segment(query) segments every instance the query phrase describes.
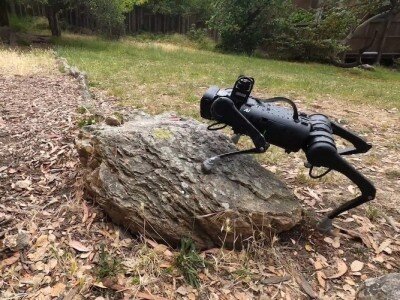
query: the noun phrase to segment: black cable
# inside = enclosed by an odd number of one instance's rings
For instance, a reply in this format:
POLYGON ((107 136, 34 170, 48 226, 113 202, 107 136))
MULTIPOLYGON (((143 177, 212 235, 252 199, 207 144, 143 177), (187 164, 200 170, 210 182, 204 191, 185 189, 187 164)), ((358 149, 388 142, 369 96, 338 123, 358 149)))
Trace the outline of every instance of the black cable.
POLYGON ((255 99, 261 102, 285 102, 291 105, 291 106, 293 110, 293 118, 296 122, 299 121, 299 115, 297 107, 295 103, 291 100, 287 98, 283 97, 276 97, 267 99, 263 99, 252 97, 255 99))

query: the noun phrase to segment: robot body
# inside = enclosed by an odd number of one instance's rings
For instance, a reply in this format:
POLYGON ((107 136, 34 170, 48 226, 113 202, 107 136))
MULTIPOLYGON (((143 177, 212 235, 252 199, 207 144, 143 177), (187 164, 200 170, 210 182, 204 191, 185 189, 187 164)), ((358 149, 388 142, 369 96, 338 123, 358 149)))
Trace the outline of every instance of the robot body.
POLYGON ((320 114, 308 115, 304 113, 298 113, 296 105, 290 99, 279 97, 263 100, 250 96, 255 79, 241 76, 237 81, 233 89, 220 89, 214 86, 209 88, 201 99, 200 112, 202 117, 217 122, 209 126, 209 130, 218 130, 228 126, 232 127, 235 134, 233 140, 237 143, 240 135, 248 135, 253 141, 255 148, 218 155, 203 161, 203 172, 211 172, 212 168, 223 158, 243 154, 265 152, 271 143, 283 149, 288 153, 303 150, 307 158, 306 166, 310 168, 310 177, 315 178, 320 178, 332 170, 342 173, 355 183, 361 189, 361 195, 352 200, 347 202, 335 209, 324 218, 320 224, 319 229, 325 232, 332 228, 332 220, 340 214, 375 198, 376 190, 372 183, 347 162, 342 156, 366 152, 372 147, 360 137, 337 124, 324 115, 320 114), (334 134, 354 144, 352 148, 338 150, 334 138, 334 134), (312 172, 314 167, 326 167, 328 171, 315 177, 312 172), (285 102, 291 105, 292 110, 285 107, 275 105, 274 102, 285 102))

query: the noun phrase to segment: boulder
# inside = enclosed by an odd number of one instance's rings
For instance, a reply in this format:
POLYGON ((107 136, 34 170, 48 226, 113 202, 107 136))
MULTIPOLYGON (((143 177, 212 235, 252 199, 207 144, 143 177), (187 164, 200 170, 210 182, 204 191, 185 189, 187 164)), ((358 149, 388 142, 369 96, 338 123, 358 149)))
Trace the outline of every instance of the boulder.
POLYGON ((199 248, 203 249, 223 245, 237 247, 245 240, 265 234, 278 233, 290 229, 302 219, 301 206, 290 190, 270 172, 261 166, 252 156, 243 155, 221 161, 209 175, 202 172, 201 165, 203 160, 214 155, 236 150, 229 138, 221 132, 208 131, 205 125, 191 119, 185 119, 169 114, 165 115, 151 116, 142 113, 129 117, 123 125, 116 127, 103 124, 84 127, 76 140, 76 145, 84 170, 85 195, 99 204, 114 222, 125 227, 135 234, 145 234, 146 237, 175 246, 179 244, 182 237, 191 237, 199 248))
POLYGON ((380 277, 368 279, 364 282, 360 288, 357 293, 356 299, 361 300, 396 300, 400 299, 400 273, 394 273, 386 275, 380 277))

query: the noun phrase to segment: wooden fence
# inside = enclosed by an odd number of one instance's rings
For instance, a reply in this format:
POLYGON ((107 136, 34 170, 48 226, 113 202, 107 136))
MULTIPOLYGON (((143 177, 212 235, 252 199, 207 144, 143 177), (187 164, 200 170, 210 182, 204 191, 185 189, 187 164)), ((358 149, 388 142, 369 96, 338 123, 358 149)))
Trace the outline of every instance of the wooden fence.
MULTIPOLYGON (((351 49, 356 51, 369 43, 373 37, 376 31, 378 35, 374 43, 368 51, 378 51, 379 46, 380 38, 379 38, 384 29, 385 24, 385 20, 377 20, 370 23, 365 29, 358 32, 356 34, 350 42, 351 49)), ((386 40, 384 52, 387 53, 400 53, 400 13, 395 21, 394 20, 388 30, 386 40)))
POLYGON ((189 16, 173 15, 168 15, 156 14, 146 9, 141 7, 137 7, 131 12, 127 14, 126 21, 126 29, 128 33, 134 33, 142 31, 157 33, 177 33, 186 34, 190 29, 193 24, 199 27, 205 27, 203 22, 199 21, 196 15, 189 16))

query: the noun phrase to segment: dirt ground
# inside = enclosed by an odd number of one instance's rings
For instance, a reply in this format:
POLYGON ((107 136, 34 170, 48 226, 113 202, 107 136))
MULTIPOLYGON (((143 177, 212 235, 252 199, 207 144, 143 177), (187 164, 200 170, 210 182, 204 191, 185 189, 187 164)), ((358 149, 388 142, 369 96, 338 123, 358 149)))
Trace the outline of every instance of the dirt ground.
MULTIPOLYGON (((0 299, 305 299, 309 298, 332 299, 354 299, 356 291, 365 279, 400 270, 400 210, 399 206, 400 178, 400 137, 398 133, 400 115, 397 109, 386 110, 371 106, 360 107, 331 99, 320 100, 310 105, 300 100, 297 104, 308 112, 317 111, 333 116, 341 123, 362 134, 374 147, 368 154, 351 157, 350 161, 376 184, 378 190, 376 201, 341 216, 335 223, 333 236, 325 236, 315 231, 315 223, 332 207, 355 196, 358 189, 339 174, 330 174, 322 180, 310 180, 304 168, 304 154, 286 154, 274 148, 261 159, 262 163, 290 186, 305 208, 305 222, 289 232, 249 244, 247 250, 235 251, 213 249, 200 253, 209 263, 199 273, 201 287, 197 290, 186 284, 181 274, 174 266, 174 258, 179 251, 139 237, 134 237, 110 223, 96 205, 83 200, 79 163, 74 147, 74 140, 80 129, 76 126, 82 119, 82 91, 74 78, 57 72, 54 65, 51 72, 17 75, 0 75, 0 299)), ((108 100, 97 90, 96 98, 102 109, 112 111, 117 104, 113 100, 108 100)))

